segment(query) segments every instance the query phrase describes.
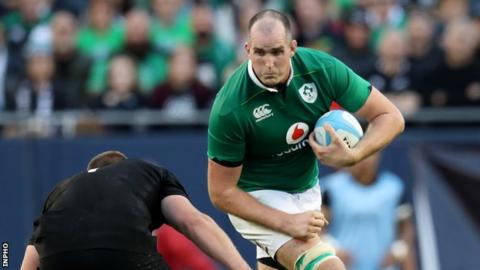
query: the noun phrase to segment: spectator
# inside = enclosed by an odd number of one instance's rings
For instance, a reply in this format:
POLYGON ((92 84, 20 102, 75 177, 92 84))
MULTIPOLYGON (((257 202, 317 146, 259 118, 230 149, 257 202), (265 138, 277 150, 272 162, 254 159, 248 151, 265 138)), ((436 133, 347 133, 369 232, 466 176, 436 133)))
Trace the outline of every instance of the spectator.
POLYGON ((156 88, 150 99, 150 103, 152 107, 164 109, 169 116, 176 118, 180 118, 187 119, 194 116, 198 109, 206 108, 210 105, 213 91, 202 84, 196 77, 197 62, 192 48, 183 46, 176 49, 171 56, 169 63, 169 72, 167 80, 156 88))
POLYGON ((81 17, 87 8, 88 3, 89 1, 68 0, 50 0, 53 4, 53 10, 56 12, 61 11, 65 11, 71 13, 75 15, 75 17, 81 17))
POLYGON ((438 0, 437 17, 441 23, 445 26, 451 22, 468 17, 469 4, 469 0, 438 0))
POLYGON ((7 110, 28 114, 33 112, 36 116, 43 117, 50 116, 54 110, 60 110, 69 108, 72 102, 67 96, 54 79, 55 65, 52 55, 52 50, 48 44, 41 44, 29 43, 26 48, 26 56, 27 60, 26 73, 26 77, 20 80, 18 86, 7 93, 6 100, 7 110))
POLYGON ((367 270, 394 269, 411 270, 415 269, 414 235, 414 229, 411 218, 411 207, 405 198, 405 184, 400 178, 391 172, 379 168, 380 154, 377 153, 360 162, 347 170, 337 172, 322 179, 324 192, 322 202, 322 210, 330 221, 327 231, 337 249, 337 254, 346 265, 348 270, 367 270))
POLYGON ((87 25, 78 31, 77 45, 81 53, 82 53, 93 61, 87 84, 87 91, 89 95, 95 96, 100 94, 105 87, 105 74, 107 73, 109 57, 123 48, 124 40, 124 35, 122 27, 114 23, 115 8, 112 0, 90 0, 88 8, 87 25))
POLYGON ((407 16, 406 12, 400 4, 398 0, 371 0, 368 5, 369 17, 372 32, 371 37, 371 43, 376 50, 379 45, 380 41, 383 39, 383 35, 388 31, 393 29, 396 30, 402 30, 405 28, 407 20, 407 16))
POLYGON ((358 74, 366 79, 372 74, 376 60, 376 56, 370 47, 369 44, 370 31, 367 19, 367 14, 365 10, 357 7, 351 10, 347 11, 345 18, 344 36, 342 42, 333 48, 332 55, 338 58, 358 74))
POLYGON ((98 97, 97 97, 92 105, 93 108, 99 109, 122 110, 134 110, 142 107, 144 103, 144 99, 137 90, 136 64, 131 58, 125 55, 120 55, 114 57, 110 62, 110 66, 109 68, 107 90, 98 97))
POLYGON ((410 13, 410 17, 406 29, 406 37, 408 45, 408 57, 410 64, 410 68, 411 88, 422 95, 423 106, 424 105, 429 102, 428 99, 427 91, 430 87, 431 82, 429 78, 440 63, 441 55, 440 49, 436 41, 434 19, 427 13, 419 10, 415 10, 410 13))
POLYGON ((382 89, 385 94, 399 109, 403 114, 410 114, 416 111, 420 105, 420 99, 419 94, 411 90, 410 67, 407 56, 407 46, 403 32, 391 30, 385 33, 379 45, 378 59, 374 69, 373 74, 369 77, 369 81, 378 89, 382 89))
POLYGON ((153 40, 156 48, 165 53, 169 53, 176 48, 179 44, 184 44, 191 45, 194 37, 191 24, 189 10, 182 9, 184 5, 184 0, 151 0, 154 16, 154 20, 152 26, 153 40))
POLYGON ((77 31, 77 22, 74 16, 70 13, 64 11, 60 11, 54 14, 51 24, 53 53, 56 70, 54 77, 55 81, 57 81, 62 89, 70 96, 72 100, 77 100, 76 105, 86 105, 86 84, 91 63, 87 58, 80 53, 76 46, 75 42, 77 31))
POLYGON ((137 71, 139 91, 144 95, 150 95, 156 85, 164 81, 166 78, 168 68, 167 63, 167 56, 154 50, 150 35, 150 18, 147 12, 139 9, 135 9, 128 12, 125 23, 126 39, 125 47, 123 53, 128 55, 136 61, 138 66, 137 71))
POLYGON ((298 34, 296 39, 299 45, 301 46, 313 48, 329 52, 333 49, 338 35, 338 31, 330 19, 329 14, 329 0, 298 0, 294 2, 294 8, 295 18, 298 24, 298 34))
POLYGON ((219 89, 221 85, 224 72, 227 66, 234 60, 235 56, 234 47, 226 43, 218 38, 215 32, 214 23, 214 11, 207 3, 198 3, 194 5, 192 12, 192 21, 195 38, 194 46, 199 64, 198 70, 199 80, 204 84, 215 89, 219 89))
POLYGON ((430 105, 438 107, 447 106, 473 106, 480 105, 480 70, 479 63, 475 61, 476 51, 479 40, 479 34, 470 20, 462 19, 449 23, 446 28, 443 37, 442 43, 444 50, 444 55, 439 66, 432 75, 431 80, 433 87, 430 97, 430 105))
POLYGON ((48 22, 50 18, 50 5, 49 1, 43 0, 18 0, 16 4, 17 10, 14 10, 2 17, 2 21, 5 27, 7 35, 7 39, 10 57, 9 60, 10 69, 15 73, 22 74, 25 67, 24 65, 23 48, 26 43, 33 28, 38 24, 48 22))

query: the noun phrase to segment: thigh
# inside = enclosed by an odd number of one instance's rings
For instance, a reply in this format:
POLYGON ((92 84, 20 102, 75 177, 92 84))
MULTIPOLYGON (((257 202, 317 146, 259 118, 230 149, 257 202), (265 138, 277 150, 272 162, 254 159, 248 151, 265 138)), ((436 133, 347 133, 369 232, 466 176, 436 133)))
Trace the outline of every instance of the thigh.
POLYGON ((89 250, 84 250, 60 253, 44 258, 40 259, 40 269, 45 270, 62 270, 66 269, 73 270, 83 270, 87 269, 92 270, 112 269, 121 270, 142 270, 146 269, 155 270, 168 270, 170 269, 158 253, 147 254, 122 251, 107 249, 93 249, 89 250))
POLYGON ((230 220, 232 224, 235 228, 242 236, 244 238, 255 244, 257 247, 257 258, 270 257, 274 257, 277 250, 288 241, 292 238, 291 237, 282 233, 272 230, 268 228, 246 220, 240 218, 233 215, 228 215, 230 220))
MULTIPOLYGON (((274 190, 261 190, 250 192, 251 195, 264 205, 292 214, 313 210, 319 210, 321 205, 321 196, 318 184, 310 189, 309 189, 304 192, 291 194, 286 192, 274 190)), ((293 238, 290 236, 270 229, 252 222, 242 219, 233 215, 229 215, 232 224, 239 233, 246 239, 257 245, 257 258, 269 257, 274 258, 276 253, 279 248, 293 238)))

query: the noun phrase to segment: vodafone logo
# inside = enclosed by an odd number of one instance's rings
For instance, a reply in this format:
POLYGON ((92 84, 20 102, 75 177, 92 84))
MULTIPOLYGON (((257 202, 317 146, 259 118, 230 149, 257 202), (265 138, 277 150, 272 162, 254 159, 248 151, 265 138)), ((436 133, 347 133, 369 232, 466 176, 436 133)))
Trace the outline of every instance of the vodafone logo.
POLYGON ((286 142, 289 144, 294 144, 298 143, 307 136, 309 129, 308 125, 305 123, 301 122, 297 122, 292 125, 288 130, 286 136, 286 142))

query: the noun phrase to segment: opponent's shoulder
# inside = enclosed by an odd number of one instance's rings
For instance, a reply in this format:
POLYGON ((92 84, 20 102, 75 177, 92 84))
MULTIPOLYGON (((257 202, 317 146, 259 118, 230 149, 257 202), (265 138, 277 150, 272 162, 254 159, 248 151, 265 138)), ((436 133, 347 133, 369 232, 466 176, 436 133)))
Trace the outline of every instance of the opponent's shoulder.
POLYGON ((298 47, 294 56, 292 59, 295 68, 300 72, 312 72, 330 68, 336 64, 338 60, 331 55, 325 52, 319 50, 308 48, 302 47, 298 47))
POLYGON ((57 183, 50 193, 47 196, 44 203, 44 207, 43 211, 47 211, 68 188, 76 179, 81 178, 84 173, 83 171, 82 173, 78 173, 65 179, 64 179, 57 183))
POLYGON ((137 167, 141 169, 148 170, 155 170, 161 173, 169 173, 169 171, 167 168, 150 161, 145 160, 141 159, 127 159, 123 161, 122 160, 120 166, 128 166, 137 167))
POLYGON ((248 99, 248 85, 249 83, 247 67, 247 61, 238 67, 230 76, 217 94, 214 102, 212 108, 212 114, 220 116, 224 116, 233 112, 240 108, 243 103, 248 99))

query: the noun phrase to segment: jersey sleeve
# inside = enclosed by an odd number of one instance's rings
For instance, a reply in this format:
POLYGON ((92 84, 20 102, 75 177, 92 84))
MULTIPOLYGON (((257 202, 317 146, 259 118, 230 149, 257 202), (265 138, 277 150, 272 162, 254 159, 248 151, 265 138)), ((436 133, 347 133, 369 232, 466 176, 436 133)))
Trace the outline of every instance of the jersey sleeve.
POLYGON ((171 195, 180 195, 188 198, 188 195, 185 189, 178 179, 173 173, 166 169, 165 168, 157 167, 158 168, 156 169, 161 171, 161 183, 160 194, 161 198, 164 198, 171 195))
POLYGON ((221 115, 216 105, 214 105, 209 119, 208 136, 208 157, 215 160, 236 163, 240 163, 243 161, 245 152, 245 136, 238 119, 234 112, 231 112, 225 115, 221 115))
POLYGON ((343 63, 337 59, 334 58, 333 67, 330 71, 330 80, 333 99, 345 109, 351 112, 356 112, 364 105, 371 91, 371 84, 367 81, 358 75, 343 63))

